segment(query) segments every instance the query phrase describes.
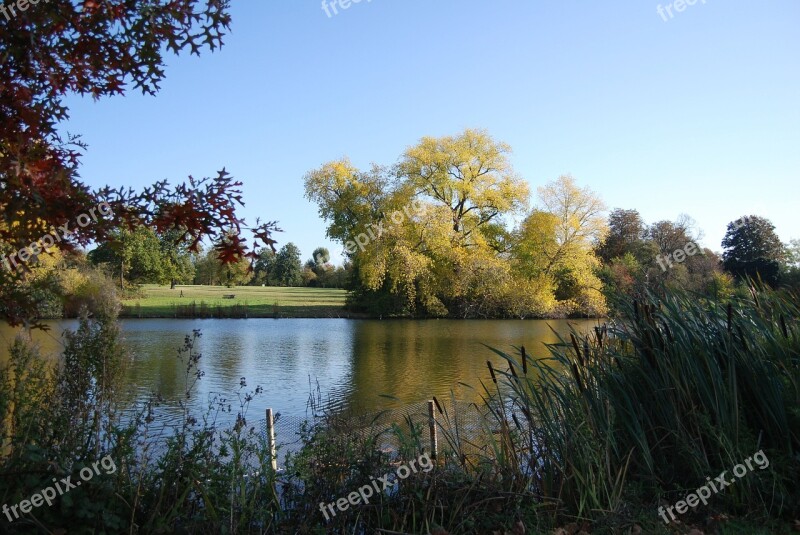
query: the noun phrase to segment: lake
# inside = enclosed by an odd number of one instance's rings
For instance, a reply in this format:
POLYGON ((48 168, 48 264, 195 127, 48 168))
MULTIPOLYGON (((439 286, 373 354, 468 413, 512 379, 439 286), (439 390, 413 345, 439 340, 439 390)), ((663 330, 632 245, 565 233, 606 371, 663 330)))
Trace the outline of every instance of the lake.
MULTIPOLYGON (((553 330, 567 335, 570 323, 584 333, 598 324, 597 320, 377 320, 327 319, 200 319, 195 320, 143 319, 119 321, 129 354, 124 380, 127 401, 146 399, 153 392, 159 393, 167 402, 159 411, 159 421, 175 421, 178 401, 184 396, 186 382, 185 365, 176 357, 185 337, 197 328, 203 333, 195 348, 203 355, 198 365, 205 375, 194 388, 189 406, 200 415, 215 396, 223 396, 232 404, 234 412, 220 416, 222 421, 233 421, 239 404, 236 392, 252 391, 259 384, 265 391, 250 404, 247 419, 262 419, 267 406, 283 416, 284 421, 305 416, 310 393, 318 387, 324 401, 343 407, 368 412, 425 402, 433 396, 448 399, 452 390, 460 401, 479 401, 480 381, 491 382, 486 363, 489 359, 497 368, 506 369, 508 365, 483 344, 511 352, 513 346, 524 345, 529 354, 539 358, 549 355, 544 344, 558 342, 553 330), (247 388, 240 389, 241 378, 246 378, 247 388)), ((34 339, 51 358, 58 358, 63 330, 78 325, 75 321, 50 322, 51 332, 34 332, 34 339)), ((4 325, 0 329, 0 364, 7 360, 7 346, 16 331, 4 325)))

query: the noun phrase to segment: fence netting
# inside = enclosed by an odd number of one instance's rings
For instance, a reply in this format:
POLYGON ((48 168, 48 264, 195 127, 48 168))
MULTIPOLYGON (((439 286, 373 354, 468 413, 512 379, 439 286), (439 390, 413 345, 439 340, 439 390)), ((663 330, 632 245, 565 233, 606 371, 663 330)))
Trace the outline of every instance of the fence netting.
MULTIPOLYGON (((316 425, 324 423, 326 431, 348 437, 355 442, 376 437, 376 446, 388 452, 397 452, 402 441, 406 444, 418 444, 426 451, 432 451, 429 407, 428 402, 424 401, 402 407, 370 412, 355 413, 351 411, 329 414, 322 418, 311 416, 284 416, 276 409, 274 420, 274 432, 279 461, 289 451, 296 452, 303 446, 302 436, 316 425)), ((513 407, 489 409, 484 403, 437 399, 434 405, 435 423, 438 455, 454 452, 460 456, 479 455, 487 450, 492 442, 504 429, 514 433, 528 433, 526 418, 512 417, 513 407)), ((262 419, 259 423, 262 434, 267 437, 266 419, 262 419)))

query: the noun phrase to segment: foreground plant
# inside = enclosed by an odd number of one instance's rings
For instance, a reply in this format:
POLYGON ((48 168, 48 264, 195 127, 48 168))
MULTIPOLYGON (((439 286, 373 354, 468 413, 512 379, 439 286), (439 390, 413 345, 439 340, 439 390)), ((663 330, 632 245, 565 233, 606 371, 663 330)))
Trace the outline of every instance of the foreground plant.
POLYGON ((769 468, 750 475, 711 499, 709 508, 694 511, 701 517, 715 511, 776 517, 798 513, 798 452, 800 445, 800 310, 794 299, 773 291, 752 289, 749 295, 724 304, 702 300, 693 295, 674 293, 622 303, 623 317, 609 327, 598 327, 590 337, 575 332, 550 348, 550 358, 534 359, 521 348, 518 357, 497 351, 508 361, 508 371, 495 371, 503 386, 489 397, 506 410, 524 431, 508 441, 512 454, 504 464, 519 463, 534 492, 544 501, 550 498, 562 503, 562 511, 589 519, 601 513, 624 514, 631 501, 657 504, 660 498, 669 503, 762 449, 771 461, 769 468))

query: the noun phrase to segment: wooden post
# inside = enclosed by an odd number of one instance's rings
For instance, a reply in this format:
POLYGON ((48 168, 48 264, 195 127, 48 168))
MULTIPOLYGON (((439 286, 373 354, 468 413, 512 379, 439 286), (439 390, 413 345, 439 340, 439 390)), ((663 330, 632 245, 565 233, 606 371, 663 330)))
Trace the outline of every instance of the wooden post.
POLYGON ((431 454, 433 459, 437 459, 438 449, 438 444, 436 424, 435 405, 433 400, 428 400, 429 426, 430 432, 431 454))
POLYGON ((269 452, 272 469, 277 472, 277 459, 275 441, 273 410, 270 408, 266 408, 266 427, 269 452))

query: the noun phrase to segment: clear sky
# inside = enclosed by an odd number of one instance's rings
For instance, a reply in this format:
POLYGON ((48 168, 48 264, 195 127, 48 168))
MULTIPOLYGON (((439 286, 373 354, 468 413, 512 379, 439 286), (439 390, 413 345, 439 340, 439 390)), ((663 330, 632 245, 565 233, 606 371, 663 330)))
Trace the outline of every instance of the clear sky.
POLYGON ((800 1, 699 0, 678 12, 672 3, 662 2, 664 17, 657 13, 657 1, 493 0, 364 0, 328 17, 318 0, 233 0, 231 31, 221 52, 168 58, 167 77, 157 98, 137 94, 100 100, 70 98, 72 118, 63 129, 81 134, 90 147, 83 160, 82 177, 88 184, 140 187, 165 178, 174 183, 189 175, 210 176, 223 167, 243 181, 246 219, 278 220, 285 232, 278 235, 279 243, 296 242, 306 260, 317 245, 342 250, 325 238, 325 227, 315 205, 303 198, 303 175, 324 162, 347 155, 362 169, 372 163, 391 164, 420 137, 456 134, 468 127, 481 128, 512 146, 515 170, 535 188, 567 172, 600 194, 610 208, 637 208, 648 223, 689 213, 706 235, 700 243, 718 251, 727 223, 746 213, 769 217, 783 241, 800 237, 797 205, 800 179, 800 1))

